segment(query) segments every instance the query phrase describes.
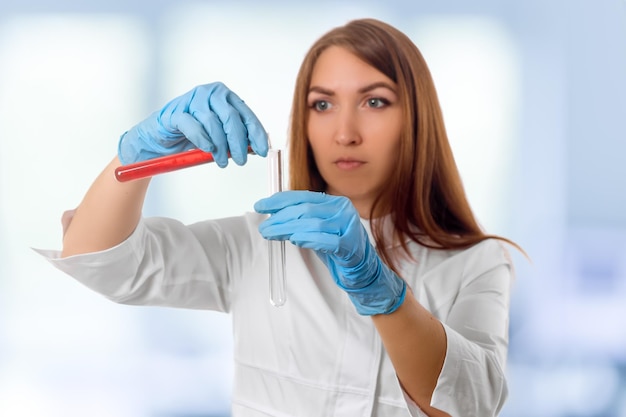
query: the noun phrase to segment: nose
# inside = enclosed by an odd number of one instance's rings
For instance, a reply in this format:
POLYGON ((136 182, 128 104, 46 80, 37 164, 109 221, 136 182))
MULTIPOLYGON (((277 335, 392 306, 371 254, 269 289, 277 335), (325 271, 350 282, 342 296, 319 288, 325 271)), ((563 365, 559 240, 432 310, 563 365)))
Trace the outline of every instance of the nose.
POLYGON ((359 127, 358 116, 355 110, 350 108, 343 108, 338 113, 336 121, 337 125, 336 126, 335 139, 338 144, 346 146, 357 145, 363 141, 359 131, 359 127))

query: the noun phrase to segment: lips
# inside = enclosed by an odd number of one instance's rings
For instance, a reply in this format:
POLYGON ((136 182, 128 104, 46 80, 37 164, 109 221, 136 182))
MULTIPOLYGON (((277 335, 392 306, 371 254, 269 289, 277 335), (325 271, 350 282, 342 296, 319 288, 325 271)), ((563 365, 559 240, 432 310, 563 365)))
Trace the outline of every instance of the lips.
POLYGON ((335 161, 335 164, 339 169, 344 170, 351 170, 356 169, 360 167, 366 163, 363 161, 351 158, 340 158, 335 161))

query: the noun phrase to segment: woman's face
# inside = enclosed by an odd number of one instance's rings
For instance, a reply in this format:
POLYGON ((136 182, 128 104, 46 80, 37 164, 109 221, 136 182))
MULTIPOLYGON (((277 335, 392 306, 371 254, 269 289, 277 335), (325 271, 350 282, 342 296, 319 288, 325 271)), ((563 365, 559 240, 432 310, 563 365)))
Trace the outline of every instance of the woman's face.
POLYGON ((402 111, 396 84, 386 76, 344 48, 331 46, 322 53, 314 66, 307 98, 308 112, 307 133, 317 167, 327 185, 326 193, 349 197, 363 218, 367 218, 374 200, 388 183, 388 179, 397 164, 402 124, 402 111))

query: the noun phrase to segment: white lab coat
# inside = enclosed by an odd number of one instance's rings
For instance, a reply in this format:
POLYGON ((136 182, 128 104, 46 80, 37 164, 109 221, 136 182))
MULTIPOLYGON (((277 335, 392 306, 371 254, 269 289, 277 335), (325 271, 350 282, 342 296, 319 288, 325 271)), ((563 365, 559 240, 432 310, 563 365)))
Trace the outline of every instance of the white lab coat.
MULTIPOLYGON (((58 251, 40 251, 53 264, 90 288, 119 303, 217 310, 231 313, 233 322, 235 370, 232 417, 283 416, 348 417, 375 416, 388 417, 425 416, 402 391, 393 367, 370 318, 358 315, 346 294, 336 286, 324 265, 313 252, 287 244, 287 303, 278 309, 269 303, 267 243, 256 230, 264 217, 254 212, 244 216, 201 222, 187 226, 169 218, 143 218, 135 231, 126 241, 108 250, 60 259, 58 251)), ((485 417, 497 415, 507 395, 504 368, 507 354, 509 298, 512 279, 511 262, 499 241, 489 240, 462 251, 431 250, 414 243, 409 244, 415 261, 402 264, 402 274, 420 303, 444 324, 448 345, 445 361, 431 404, 457 417, 485 417)), ((369 222, 363 221, 370 234, 369 222)))

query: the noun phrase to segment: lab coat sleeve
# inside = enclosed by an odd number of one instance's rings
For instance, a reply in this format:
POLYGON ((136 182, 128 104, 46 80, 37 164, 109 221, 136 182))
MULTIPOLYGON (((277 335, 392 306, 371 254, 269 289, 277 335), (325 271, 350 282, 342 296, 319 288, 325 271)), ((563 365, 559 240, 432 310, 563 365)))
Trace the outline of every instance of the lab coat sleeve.
POLYGON ((241 274, 243 267, 236 259, 250 259, 251 246, 249 226, 243 217, 201 222, 187 226, 171 218, 142 218, 131 236, 117 246, 103 251, 61 258, 58 251, 38 251, 55 266, 91 289, 118 303, 136 305, 148 305, 229 311, 233 275, 241 274))
MULTIPOLYGON (((431 399, 431 406, 444 411, 454 417, 489 417, 498 415, 508 395, 508 390, 505 375, 505 368, 508 346, 510 295, 513 278, 512 266, 508 253, 501 243, 493 240, 484 242, 463 255, 459 271, 461 278, 458 289, 445 313, 438 312, 447 337, 447 348, 444 364, 431 399)), ((408 403, 412 416, 424 416, 415 404, 408 403)))

